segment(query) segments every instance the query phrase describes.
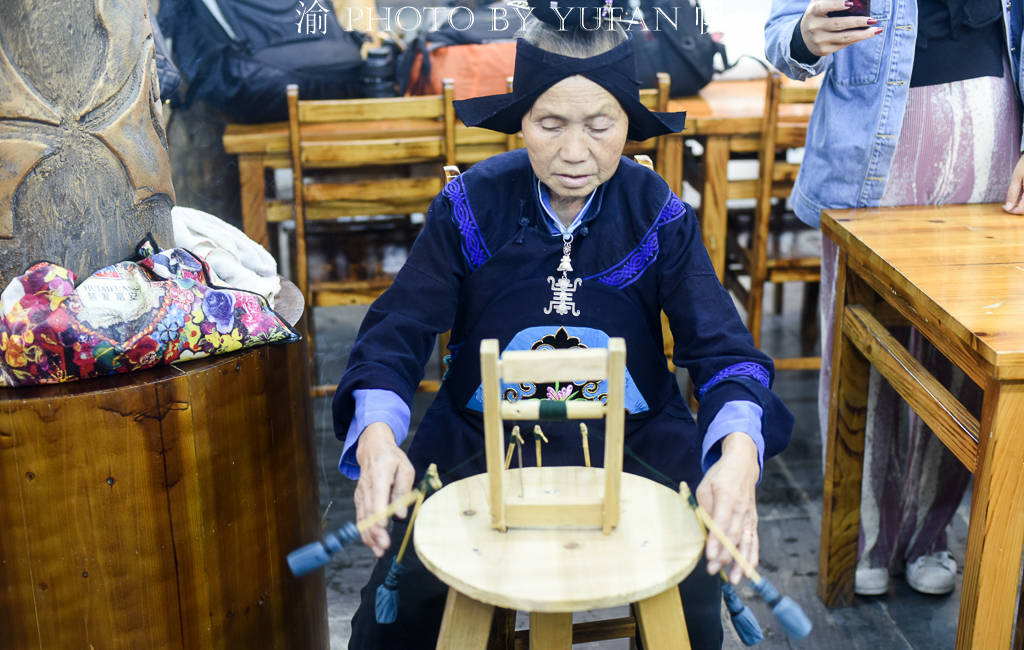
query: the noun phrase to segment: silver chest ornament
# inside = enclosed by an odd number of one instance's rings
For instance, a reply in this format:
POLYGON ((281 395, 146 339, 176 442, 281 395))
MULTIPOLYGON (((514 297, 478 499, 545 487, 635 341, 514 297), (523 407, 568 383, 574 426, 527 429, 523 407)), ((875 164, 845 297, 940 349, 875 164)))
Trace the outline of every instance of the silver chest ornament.
POLYGON ((572 235, 565 235, 563 241, 563 255, 555 272, 561 272, 561 277, 557 279, 553 276, 548 276, 547 280, 550 284, 553 294, 548 306, 543 311, 545 315, 554 312, 560 316, 571 315, 578 317, 581 313, 573 301, 573 295, 583 281, 579 278, 569 280, 567 273, 572 271, 570 256, 571 252, 572 235))

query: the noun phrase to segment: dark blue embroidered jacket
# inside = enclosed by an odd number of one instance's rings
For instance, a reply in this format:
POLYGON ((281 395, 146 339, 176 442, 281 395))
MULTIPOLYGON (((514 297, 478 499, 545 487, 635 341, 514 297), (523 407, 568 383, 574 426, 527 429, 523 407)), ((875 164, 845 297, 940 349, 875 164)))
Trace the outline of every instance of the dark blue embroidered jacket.
MULTIPOLYGON (((727 293, 714 275, 692 209, 672 194, 658 175, 626 158, 605 185, 601 205, 586 216, 572 246, 573 277, 584 278, 574 297, 580 317, 543 313, 551 298, 550 282, 562 252, 561 237, 552 236, 533 198, 534 176, 524 149, 487 159, 452 181, 432 203, 423 230, 391 288, 372 305, 362 325, 334 401, 335 434, 344 437, 353 414, 353 389, 388 388, 410 403, 438 333, 451 329, 452 366, 442 388, 419 428, 409 452, 419 472, 435 461, 444 472, 481 449, 481 420, 472 403, 479 381, 478 345, 482 338, 497 338, 502 348, 544 331, 550 339, 581 341, 566 334, 566 329, 598 340, 603 336, 623 336, 627 343, 628 383, 639 393, 638 406, 627 418, 627 446, 648 463, 677 480, 697 481, 700 476, 700 444, 709 423, 725 402, 745 399, 761 406, 766 459, 785 448, 790 436, 793 416, 769 389, 773 371, 771 360, 756 350, 727 293), (689 371, 700 396, 697 427, 664 360, 660 311, 668 315, 675 343, 673 361, 689 371)), ((558 443, 545 448, 545 461, 578 464, 578 436, 568 436, 561 458, 558 443)), ((649 475, 649 471, 626 458, 626 470, 649 475)), ((482 470, 483 459, 466 474, 482 470)))

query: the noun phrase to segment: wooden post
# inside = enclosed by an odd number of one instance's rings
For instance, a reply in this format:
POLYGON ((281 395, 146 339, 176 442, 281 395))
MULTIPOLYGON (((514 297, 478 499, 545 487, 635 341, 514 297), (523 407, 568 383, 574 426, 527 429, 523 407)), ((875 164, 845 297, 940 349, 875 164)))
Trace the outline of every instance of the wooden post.
POLYGON ((133 254, 133 247, 150 231, 163 246, 172 246, 170 211, 174 198, 155 69, 154 49, 146 3, 142 0, 79 1, 58 0, 42 3, 15 0, 0 11, 0 146, 0 286, 4 286, 31 263, 43 259, 61 263, 81 277, 133 254))
POLYGON ((624 446, 624 393, 626 352, 624 339, 611 337, 608 342, 608 397, 605 427, 605 488, 603 512, 603 533, 608 534, 620 523, 620 494, 624 446))
POLYGON ((492 527, 502 531, 506 531, 502 456, 504 440, 502 423, 499 408, 501 387, 500 383, 498 342, 494 338, 482 341, 480 350, 482 381, 486 463, 489 480, 491 519, 492 527))

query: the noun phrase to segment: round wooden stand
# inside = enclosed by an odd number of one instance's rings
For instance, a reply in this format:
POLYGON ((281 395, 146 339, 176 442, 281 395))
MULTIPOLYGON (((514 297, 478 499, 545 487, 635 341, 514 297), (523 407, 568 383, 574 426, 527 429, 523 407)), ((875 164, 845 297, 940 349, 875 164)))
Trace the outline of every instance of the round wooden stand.
POLYGON ((0 391, 0 648, 122 648, 143 649, 272 648, 327 649, 328 642, 324 577, 322 571, 299 580, 291 576, 284 561, 287 552, 320 534, 316 456, 312 434, 305 343, 265 347, 149 371, 53 386, 0 391))
MULTIPOLYGON (((426 567, 451 588, 438 647, 462 650, 485 647, 494 606, 531 612, 531 647, 550 649, 570 647, 571 612, 635 603, 645 647, 652 650, 689 648, 677 585, 693 569, 703 551, 704 531, 678 493, 647 479, 626 473, 621 475, 621 521, 607 536, 600 529, 512 528, 503 533, 491 527, 488 478, 484 473, 448 485, 423 503, 414 528, 415 551, 426 567)), ((569 501, 599 492, 604 480, 603 468, 547 467, 510 470, 504 487, 509 494, 519 491, 521 472, 526 491, 541 490, 569 501)))

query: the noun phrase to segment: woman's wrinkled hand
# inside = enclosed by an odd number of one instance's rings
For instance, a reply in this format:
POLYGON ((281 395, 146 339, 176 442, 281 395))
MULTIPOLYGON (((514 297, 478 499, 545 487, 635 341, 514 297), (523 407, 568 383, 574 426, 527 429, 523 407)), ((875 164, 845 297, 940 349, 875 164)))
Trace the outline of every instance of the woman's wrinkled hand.
POLYGON ((1018 161, 1013 171, 1007 192, 1006 199, 1003 209, 1008 212, 1013 214, 1024 215, 1024 154, 1018 161))
MULTIPOLYGON (((366 427, 361 434, 356 448, 356 459, 360 467, 360 474, 354 494, 357 521, 384 510, 390 502, 412 490, 415 475, 415 471, 407 456, 395 443, 395 437, 390 427, 379 421, 366 427)), ((362 532, 362 541, 377 557, 381 557, 390 545, 390 539, 386 527, 386 520, 362 532)), ((408 508, 400 508, 395 514, 402 519, 406 516, 408 508)))
POLYGON ((850 7, 845 0, 812 0, 801 19, 800 27, 801 35, 808 50, 817 57, 825 56, 850 45, 870 38, 882 32, 882 28, 871 28, 878 22, 869 16, 857 16, 829 17, 828 13, 846 10, 850 7))
MULTIPOLYGON (((734 432, 725 437, 721 442, 722 454, 720 459, 710 468, 697 488, 696 495, 698 502, 738 548, 742 555, 754 566, 758 565, 759 547, 755 490, 760 471, 756 444, 746 433, 734 432)), ((715 537, 709 534, 706 545, 707 571, 713 575, 733 562, 733 558, 715 537)), ((739 565, 734 565, 729 576, 731 582, 736 583, 744 576, 739 565)))

